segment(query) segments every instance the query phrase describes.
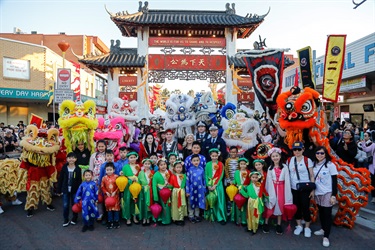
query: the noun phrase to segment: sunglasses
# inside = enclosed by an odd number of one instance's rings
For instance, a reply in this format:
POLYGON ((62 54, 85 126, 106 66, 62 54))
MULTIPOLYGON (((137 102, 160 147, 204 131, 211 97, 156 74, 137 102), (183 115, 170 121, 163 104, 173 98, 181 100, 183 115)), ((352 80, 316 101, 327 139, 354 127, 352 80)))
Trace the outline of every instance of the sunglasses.
POLYGON ((294 149, 292 150, 294 151, 302 151, 302 148, 296 148, 294 149))
POLYGON ((326 153, 322 152, 316 152, 316 155, 324 155, 326 153))

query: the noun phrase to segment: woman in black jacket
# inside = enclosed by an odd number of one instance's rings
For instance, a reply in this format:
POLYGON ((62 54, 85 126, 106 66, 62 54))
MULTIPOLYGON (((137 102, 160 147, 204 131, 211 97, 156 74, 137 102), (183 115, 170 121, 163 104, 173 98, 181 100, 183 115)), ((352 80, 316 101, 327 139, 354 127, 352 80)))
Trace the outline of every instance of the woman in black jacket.
POLYGON ((333 148, 339 157, 344 161, 349 164, 351 164, 355 165, 356 161, 355 156, 356 158, 357 152, 357 146, 354 140, 354 132, 350 130, 346 129, 343 133, 341 140, 339 140, 337 144, 332 145, 333 148))

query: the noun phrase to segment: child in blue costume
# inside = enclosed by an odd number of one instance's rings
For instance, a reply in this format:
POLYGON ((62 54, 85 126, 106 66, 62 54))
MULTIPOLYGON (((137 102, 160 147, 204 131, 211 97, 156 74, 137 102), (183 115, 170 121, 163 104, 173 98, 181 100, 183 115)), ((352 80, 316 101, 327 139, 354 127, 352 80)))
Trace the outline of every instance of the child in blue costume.
POLYGON ((202 218, 199 216, 200 210, 198 209, 205 209, 206 207, 205 200, 206 202, 205 195, 206 191, 205 174, 204 170, 201 166, 200 157, 198 154, 195 154, 190 158, 191 162, 191 166, 188 170, 186 176, 186 195, 188 198, 188 207, 189 219, 192 223, 201 222, 202 218))
POLYGON ((78 203, 81 199, 82 203, 82 214, 84 225, 81 232, 86 232, 87 230, 94 231, 94 223, 95 219, 99 216, 98 210, 96 205, 98 201, 98 188, 93 180, 92 182, 93 172, 90 170, 85 170, 83 176, 85 181, 80 185, 77 191, 75 199, 75 203, 78 203))

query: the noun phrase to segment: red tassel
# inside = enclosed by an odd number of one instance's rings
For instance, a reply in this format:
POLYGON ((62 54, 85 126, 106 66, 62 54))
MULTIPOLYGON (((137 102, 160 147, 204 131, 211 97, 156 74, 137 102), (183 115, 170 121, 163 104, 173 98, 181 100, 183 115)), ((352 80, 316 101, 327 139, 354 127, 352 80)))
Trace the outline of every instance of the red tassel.
POLYGON ((181 192, 181 190, 179 190, 178 195, 178 205, 177 203, 178 207, 179 209, 182 205, 181 192))

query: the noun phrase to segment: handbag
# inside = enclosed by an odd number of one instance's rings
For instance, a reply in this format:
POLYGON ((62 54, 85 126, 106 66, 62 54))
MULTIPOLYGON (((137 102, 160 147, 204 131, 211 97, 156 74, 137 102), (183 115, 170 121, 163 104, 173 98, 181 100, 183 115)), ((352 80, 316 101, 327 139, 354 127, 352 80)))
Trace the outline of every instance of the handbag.
MULTIPOLYGON (((316 189, 316 184, 313 182, 300 182, 296 184, 296 186, 297 190, 301 192, 310 192, 316 189)), ((298 181, 300 180, 296 158, 294 158, 294 162, 297 176, 298 181)), ((305 167, 306 166, 308 172, 309 178, 310 180, 310 174, 308 169, 308 165, 307 167, 305 163, 305 167)), ((318 175, 320 171, 323 166, 322 166, 318 172, 317 175, 318 175)))

